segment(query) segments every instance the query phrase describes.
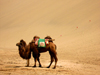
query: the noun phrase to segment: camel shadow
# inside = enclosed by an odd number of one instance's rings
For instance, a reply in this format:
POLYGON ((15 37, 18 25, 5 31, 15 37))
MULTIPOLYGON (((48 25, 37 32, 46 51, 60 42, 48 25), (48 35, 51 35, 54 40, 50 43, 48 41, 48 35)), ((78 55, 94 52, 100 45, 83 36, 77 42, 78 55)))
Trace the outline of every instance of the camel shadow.
POLYGON ((32 67, 34 66, 5 66, 5 68, 27 68, 32 67))
POLYGON ((24 66, 22 66, 13 66, 13 68, 20 68, 24 66))

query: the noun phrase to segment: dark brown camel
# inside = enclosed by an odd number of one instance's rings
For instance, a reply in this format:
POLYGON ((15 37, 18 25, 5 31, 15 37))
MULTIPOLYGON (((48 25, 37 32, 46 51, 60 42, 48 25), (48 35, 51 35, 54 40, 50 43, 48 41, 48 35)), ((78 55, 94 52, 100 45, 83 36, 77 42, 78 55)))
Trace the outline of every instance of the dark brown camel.
POLYGON ((20 40, 20 42, 15 45, 18 46, 19 54, 22 58, 27 60, 27 65, 25 66, 29 66, 29 59, 31 58, 31 54, 30 45, 27 45, 25 41, 24 40, 20 40))
POLYGON ((31 51, 33 51, 33 57, 35 57, 35 63, 34 67, 36 67, 36 62, 38 59, 39 65, 41 68, 41 64, 39 60, 40 53, 44 52, 49 51, 49 53, 51 57, 51 62, 49 66, 46 68, 49 68, 53 62, 55 58, 55 64, 54 68, 55 70, 56 66, 58 60, 56 50, 56 46, 53 42, 52 38, 49 36, 45 37, 45 39, 50 39, 48 40, 49 42, 48 46, 47 44, 45 48, 40 47, 40 48, 36 45, 35 44, 35 40, 40 38, 38 36, 34 36, 33 40, 30 44, 31 51), (37 56, 37 54, 38 54, 38 55, 37 56))

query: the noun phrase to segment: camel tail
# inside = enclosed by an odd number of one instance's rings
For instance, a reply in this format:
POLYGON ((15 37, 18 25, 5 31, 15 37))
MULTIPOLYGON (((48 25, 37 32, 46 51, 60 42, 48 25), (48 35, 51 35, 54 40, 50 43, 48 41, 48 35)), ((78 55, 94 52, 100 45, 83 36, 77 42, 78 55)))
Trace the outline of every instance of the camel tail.
POLYGON ((57 47, 55 44, 55 49, 56 51, 57 47))
MULTIPOLYGON (((57 49, 57 48, 56 44, 55 46, 55 50, 58 50, 57 49)), ((56 51, 56 55, 57 53, 57 51, 56 51)))

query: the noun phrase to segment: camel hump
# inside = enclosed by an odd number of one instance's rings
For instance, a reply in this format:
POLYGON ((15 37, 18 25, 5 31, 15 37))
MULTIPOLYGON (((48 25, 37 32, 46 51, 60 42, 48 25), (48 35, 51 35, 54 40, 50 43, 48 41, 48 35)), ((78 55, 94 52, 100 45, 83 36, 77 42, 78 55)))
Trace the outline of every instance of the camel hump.
POLYGON ((49 39, 49 41, 55 41, 55 39, 49 39))

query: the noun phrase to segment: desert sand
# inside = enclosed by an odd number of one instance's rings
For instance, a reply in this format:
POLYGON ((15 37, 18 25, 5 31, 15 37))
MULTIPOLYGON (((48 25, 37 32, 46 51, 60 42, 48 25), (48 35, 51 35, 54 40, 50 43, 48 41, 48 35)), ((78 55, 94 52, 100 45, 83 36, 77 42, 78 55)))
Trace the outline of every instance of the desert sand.
POLYGON ((74 1, 68 0, 0 0, 0 75, 100 75, 100 1, 98 0, 72 0, 74 1), (30 62, 30 67, 25 67, 26 63, 26 60, 22 59, 19 55, 18 53, 18 49, 16 45, 16 43, 23 39, 27 42, 27 44, 32 40, 34 35, 37 35, 43 38, 48 35, 55 39, 54 43, 57 45, 57 52, 58 60, 57 67, 56 69, 52 69, 54 65, 54 62, 53 64, 50 68, 46 68, 49 64, 50 63, 50 59, 49 52, 41 53, 41 55, 40 60, 43 67, 44 68, 40 68, 39 69, 38 64, 36 68, 31 67, 34 65, 34 60, 32 56, 30 62))

